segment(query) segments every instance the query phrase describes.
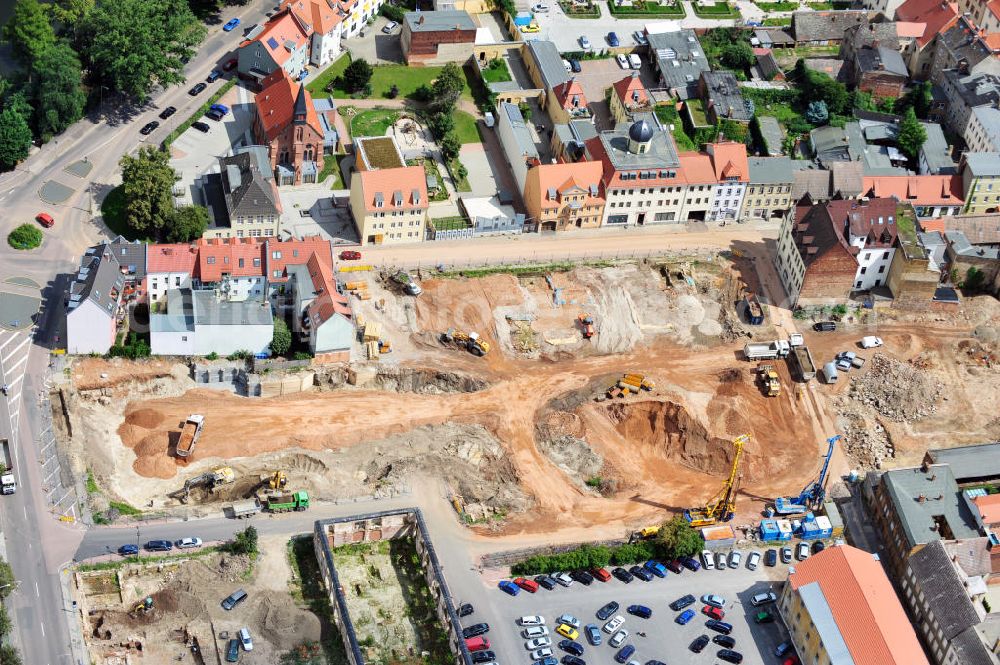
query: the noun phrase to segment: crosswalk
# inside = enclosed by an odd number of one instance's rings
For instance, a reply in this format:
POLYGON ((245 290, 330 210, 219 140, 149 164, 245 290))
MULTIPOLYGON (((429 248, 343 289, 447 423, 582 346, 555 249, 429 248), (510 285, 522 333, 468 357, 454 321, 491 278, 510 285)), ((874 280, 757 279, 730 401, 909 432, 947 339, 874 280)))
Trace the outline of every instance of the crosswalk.
POLYGON ((7 402, 7 409, 10 419, 10 429, 15 440, 17 439, 21 400, 31 343, 30 335, 23 331, 0 331, 0 379, 4 385, 6 394, 1 397, 7 402))

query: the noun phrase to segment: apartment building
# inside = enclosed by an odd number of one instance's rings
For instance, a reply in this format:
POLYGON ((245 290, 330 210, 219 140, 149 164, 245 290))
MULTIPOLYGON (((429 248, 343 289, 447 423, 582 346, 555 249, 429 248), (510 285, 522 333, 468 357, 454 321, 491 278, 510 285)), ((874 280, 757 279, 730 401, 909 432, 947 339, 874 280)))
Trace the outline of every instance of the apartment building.
POLYGON ((1000 209, 1000 153, 992 152, 981 152, 979 153, 967 153, 963 156, 960 166, 965 204, 964 213, 969 214, 997 213, 1000 209))
POLYGON ((652 111, 651 97, 642 82, 637 71, 633 71, 631 75, 617 81, 612 86, 612 92, 610 100, 610 107, 613 118, 616 123, 626 123, 631 121, 633 114, 652 111))
POLYGON ((794 173, 790 158, 786 157, 748 157, 749 178, 740 214, 741 220, 762 221, 783 217, 792 207, 791 192, 794 181, 794 173))
POLYGON ((708 221, 736 220, 740 214, 749 179, 749 167, 745 144, 730 141, 706 144, 706 152, 710 156, 715 174, 716 183, 713 195, 713 204, 708 221))
POLYGON ((354 140, 356 155, 356 172, 352 174, 350 186, 350 205, 354 221, 362 244, 393 244, 424 241, 429 204, 425 173, 422 166, 407 166, 397 145, 392 137, 359 137, 354 140))
POLYGON ((913 206, 918 219, 935 218, 960 214, 964 205, 961 176, 956 175, 911 175, 907 176, 864 176, 862 194, 867 197, 878 198, 894 197, 913 206))
POLYGON ((984 106, 972 109, 965 132, 964 137, 969 152, 1000 152, 1000 109, 990 106, 984 106))
POLYGON ((578 228, 594 228, 601 225, 605 210, 605 201, 601 187, 602 164, 594 160, 559 164, 539 164, 532 167, 527 172, 523 197, 528 216, 528 222, 534 224, 538 231, 562 231, 578 228))

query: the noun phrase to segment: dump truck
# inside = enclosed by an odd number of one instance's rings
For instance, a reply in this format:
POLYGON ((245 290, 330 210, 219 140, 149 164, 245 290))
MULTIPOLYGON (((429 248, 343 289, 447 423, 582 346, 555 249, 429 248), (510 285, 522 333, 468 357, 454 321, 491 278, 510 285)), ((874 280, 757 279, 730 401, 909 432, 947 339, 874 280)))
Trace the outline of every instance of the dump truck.
POLYGON ((816 368, 809 349, 805 346, 793 346, 789 361, 802 381, 808 381, 812 379, 816 376, 816 368))
POLYGON ((202 430, 204 423, 204 416, 199 414, 192 414, 187 419, 182 429, 180 437, 177 446, 176 453, 178 457, 186 458, 192 455, 196 444, 202 430))
POLYGON ((750 325, 760 325, 764 323, 764 315, 763 308, 758 298, 755 294, 747 294, 744 298, 744 303, 747 314, 747 320, 750 325))
POLYGON ((0 442, 3 457, 0 461, 4 467, 0 471, 0 486, 2 486, 2 494, 7 495, 16 493, 16 477, 14 473, 12 456, 10 451, 8 439, 4 438, 0 442))
POLYGON ((619 381, 619 387, 627 387, 634 392, 638 392, 639 388, 649 391, 653 390, 655 388, 655 384, 652 380, 645 377, 645 375, 628 373, 619 381))
POLYGON ((779 396, 781 392, 780 378, 773 364, 762 364, 758 366, 758 374, 764 389, 766 395, 770 397, 779 396))
POLYGON ((262 506, 259 500, 255 498, 237 502, 232 505, 233 516, 238 519, 242 519, 250 517, 262 511, 262 506))
POLYGON ((749 343, 744 346, 744 355, 747 360, 770 360, 787 357, 790 352, 790 343, 784 340, 775 340, 770 342, 760 343, 749 343))
POLYGON ((297 491, 295 492, 266 492, 261 494, 258 499, 265 509, 273 513, 293 511, 303 511, 309 508, 309 497, 307 491, 297 491))

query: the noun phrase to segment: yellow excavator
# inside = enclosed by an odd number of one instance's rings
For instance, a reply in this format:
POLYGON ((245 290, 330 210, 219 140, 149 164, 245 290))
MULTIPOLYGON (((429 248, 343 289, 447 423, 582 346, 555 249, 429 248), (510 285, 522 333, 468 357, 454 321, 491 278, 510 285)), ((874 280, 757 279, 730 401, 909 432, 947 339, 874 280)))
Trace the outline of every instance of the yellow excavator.
POLYGON ((441 335, 441 342, 448 344, 455 344, 466 349, 474 355, 482 357, 489 353, 491 349, 490 344, 479 336, 476 332, 467 332, 450 329, 441 335))
POLYGON ((186 480, 182 488, 170 494, 169 497, 179 499, 182 503, 186 503, 193 488, 202 485, 207 485, 211 491, 220 486, 234 482, 235 478, 235 474, 232 468, 228 467, 219 467, 200 475, 186 480))
POLYGON ((268 479, 268 488, 274 490, 280 490, 285 488, 287 484, 287 478, 286 473, 282 470, 275 470, 268 479))
POLYGON ((736 495, 740 477, 738 473, 744 447, 750 440, 750 434, 743 434, 732 441, 735 451, 729 475, 721 489, 709 502, 705 507, 685 510, 684 517, 693 527, 709 526, 720 521, 731 521, 735 514, 736 495))

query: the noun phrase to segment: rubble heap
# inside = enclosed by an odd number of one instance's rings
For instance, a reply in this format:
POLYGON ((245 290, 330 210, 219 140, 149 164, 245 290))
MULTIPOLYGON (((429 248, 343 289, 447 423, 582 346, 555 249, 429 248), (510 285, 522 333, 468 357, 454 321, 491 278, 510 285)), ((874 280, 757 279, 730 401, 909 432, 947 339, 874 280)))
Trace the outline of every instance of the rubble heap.
POLYGON ((852 409, 848 404, 841 404, 837 427, 843 434, 842 446, 848 457, 852 460, 852 464, 864 469, 880 469, 884 461, 895 457, 895 447, 885 427, 875 419, 868 419, 856 409, 852 409))
POLYGON ((877 352, 869 363, 869 369, 863 376, 851 379, 850 397, 861 404, 870 406, 887 420, 894 422, 904 422, 919 419, 935 412, 944 386, 929 373, 920 370, 919 363, 899 361, 877 352))

